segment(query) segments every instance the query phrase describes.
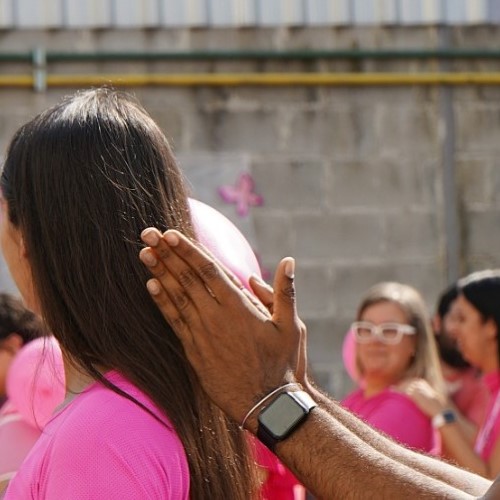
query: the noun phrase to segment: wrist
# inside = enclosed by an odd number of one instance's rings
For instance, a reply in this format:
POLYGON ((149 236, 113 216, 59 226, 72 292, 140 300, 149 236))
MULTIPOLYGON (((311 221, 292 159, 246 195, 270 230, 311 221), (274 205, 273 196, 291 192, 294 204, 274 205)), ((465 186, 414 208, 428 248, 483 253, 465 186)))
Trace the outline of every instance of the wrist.
POLYGON ((261 410, 273 402, 279 395, 287 390, 300 390, 301 388, 299 384, 295 382, 287 382, 270 391, 266 394, 258 398, 256 403, 250 408, 242 420, 240 426, 241 429, 246 429, 255 434, 257 433, 258 425, 258 415, 261 410))
POLYGON ((433 429, 439 429, 447 425, 457 422, 457 414, 451 409, 447 408, 433 416, 431 421, 433 429))
POLYGON ((290 437, 308 418, 312 410, 317 407, 317 403, 313 400, 309 394, 299 388, 299 390, 281 392, 273 401, 262 408, 259 413, 258 422, 257 438, 272 451, 275 452, 276 446, 290 437))

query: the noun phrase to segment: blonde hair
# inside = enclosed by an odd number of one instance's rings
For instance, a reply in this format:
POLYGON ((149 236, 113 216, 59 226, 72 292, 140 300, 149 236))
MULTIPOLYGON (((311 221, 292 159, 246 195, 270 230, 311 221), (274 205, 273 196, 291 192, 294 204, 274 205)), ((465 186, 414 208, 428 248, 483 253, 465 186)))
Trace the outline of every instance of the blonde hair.
MULTIPOLYGON (((357 312, 357 320, 360 320, 365 310, 372 305, 384 302, 391 302, 398 306, 406 316, 408 324, 416 328, 416 350, 404 374, 404 378, 424 378, 438 393, 445 394, 445 385, 441 370, 437 348, 432 329, 429 316, 423 299, 419 292, 411 286, 396 282, 383 282, 375 285, 369 289, 363 297, 357 312)), ((358 371, 362 371, 357 360, 358 371)))

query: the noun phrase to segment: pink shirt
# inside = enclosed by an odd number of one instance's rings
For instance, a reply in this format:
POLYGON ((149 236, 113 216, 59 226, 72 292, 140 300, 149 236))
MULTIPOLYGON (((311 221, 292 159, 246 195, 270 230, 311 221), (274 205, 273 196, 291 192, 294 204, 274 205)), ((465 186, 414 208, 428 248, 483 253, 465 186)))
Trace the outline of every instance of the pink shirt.
POLYGON ((4 481, 10 480, 14 477, 25 458, 39 437, 41 431, 29 424, 11 403, 8 400, 0 409, 0 483, 4 481))
POLYGON ((453 378, 446 380, 450 396, 456 406, 465 417, 472 422, 479 428, 483 425, 490 398, 490 392, 482 377, 477 372, 473 367, 462 371, 457 370, 453 378))
POLYGON ((491 396, 483 426, 479 430, 476 440, 475 449, 479 454, 483 460, 488 460, 493 450, 495 444, 500 436, 500 417, 499 404, 497 400, 500 396, 500 372, 493 372, 483 376, 483 380, 490 392, 491 396))
POLYGON ((265 479, 260 491, 260 500, 305 500, 306 494, 305 488, 301 485, 295 477, 270 450, 253 436, 249 436, 250 444, 253 448, 257 464, 265 474, 265 479))
POLYGON ((366 398, 361 389, 354 391, 343 400, 342 405, 375 428, 385 433, 404 445, 420 451, 431 452, 436 452, 435 446, 436 442, 430 419, 405 395, 388 388, 376 395, 366 398))
POLYGON ((105 376, 108 380, 143 404, 160 419, 161 423, 146 411, 133 402, 98 383, 94 383, 76 397, 49 421, 40 437, 8 488, 5 499, 11 500, 28 499, 121 499, 189 499, 189 475, 187 462, 183 447, 169 421, 148 397, 117 372, 110 372, 105 376))

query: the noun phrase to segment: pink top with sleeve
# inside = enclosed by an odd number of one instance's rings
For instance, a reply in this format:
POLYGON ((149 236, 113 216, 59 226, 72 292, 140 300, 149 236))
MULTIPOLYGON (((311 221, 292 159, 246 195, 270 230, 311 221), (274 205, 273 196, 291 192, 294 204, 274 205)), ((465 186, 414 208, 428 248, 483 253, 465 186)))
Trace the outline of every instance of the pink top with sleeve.
POLYGON ((483 375, 483 380, 490 392, 491 398, 486 412, 486 416, 483 425, 479 430, 476 440, 475 449, 484 461, 489 460, 495 444, 500 436, 500 410, 498 398, 500 398, 500 372, 494 372, 483 375))
POLYGON ((138 405, 97 382, 91 385, 53 416, 46 426, 41 436, 7 489, 5 500, 34 499, 130 499, 189 499, 189 471, 184 449, 170 422, 147 396, 117 372, 110 372, 105 376, 109 381, 141 403, 158 417, 159 421, 138 405))
POLYGON ((425 415, 413 402, 408 396, 388 388, 373 396, 366 398, 361 389, 354 391, 343 400, 342 405, 373 427, 383 432, 404 445, 420 451, 436 453, 436 441, 430 418, 425 415))

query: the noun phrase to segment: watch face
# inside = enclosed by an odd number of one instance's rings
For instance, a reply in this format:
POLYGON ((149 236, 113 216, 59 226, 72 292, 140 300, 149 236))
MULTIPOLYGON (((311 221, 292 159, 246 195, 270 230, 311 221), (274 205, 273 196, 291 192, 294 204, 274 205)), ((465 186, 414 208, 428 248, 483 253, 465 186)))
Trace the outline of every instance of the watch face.
POLYGON ((447 423, 454 423, 457 419, 455 413, 451 410, 446 410, 442 413, 444 420, 444 422, 447 423))
POLYGON ((279 396, 270 406, 265 408, 259 415, 259 421, 277 438, 283 437, 297 425, 304 417, 307 412, 288 394, 284 393, 279 396))

